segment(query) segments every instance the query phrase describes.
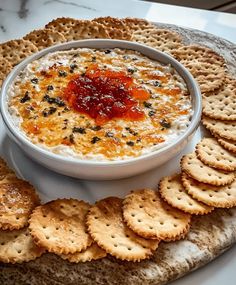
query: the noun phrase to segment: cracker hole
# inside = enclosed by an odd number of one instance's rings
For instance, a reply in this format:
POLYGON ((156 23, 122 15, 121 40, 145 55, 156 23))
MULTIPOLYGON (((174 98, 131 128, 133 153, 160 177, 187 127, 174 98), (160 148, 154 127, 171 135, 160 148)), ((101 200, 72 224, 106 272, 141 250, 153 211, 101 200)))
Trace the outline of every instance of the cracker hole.
POLYGON ((135 217, 135 214, 132 213, 131 216, 134 217, 135 217))
POLYGON ((140 219, 136 220, 139 222, 142 222, 142 220, 140 219))
POLYGON ((115 247, 118 247, 118 245, 116 244, 112 245, 115 247))

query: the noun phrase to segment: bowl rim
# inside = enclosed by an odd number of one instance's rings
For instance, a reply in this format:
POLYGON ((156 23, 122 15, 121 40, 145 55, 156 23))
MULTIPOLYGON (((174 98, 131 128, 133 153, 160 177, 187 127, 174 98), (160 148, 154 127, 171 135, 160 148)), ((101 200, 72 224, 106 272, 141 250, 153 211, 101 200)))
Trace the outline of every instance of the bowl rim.
POLYGON ((190 72, 179 62, 168 54, 165 53, 140 43, 132 42, 123 40, 107 39, 90 39, 88 40, 80 40, 63 43, 46 48, 26 58, 16 66, 12 70, 4 81, 2 87, 1 92, 0 109, 3 120, 8 129, 18 142, 22 143, 33 150, 48 158, 53 159, 59 162, 64 162, 71 163, 75 165, 108 166, 106 165, 112 166, 132 164, 166 153, 172 148, 178 145, 191 135, 195 131, 199 124, 201 116, 202 106, 201 101, 202 103, 200 88, 190 72), (156 54, 164 60, 167 60, 175 68, 182 78, 185 77, 184 80, 191 94, 192 98, 191 97, 193 112, 191 121, 185 132, 180 135, 174 142, 169 143, 161 148, 136 157, 113 160, 96 160, 76 157, 66 156, 54 153, 37 145, 34 144, 22 133, 15 126, 10 118, 11 117, 8 111, 7 102, 5 99, 7 96, 8 87, 20 72, 22 70, 31 62, 38 59, 51 52, 67 50, 81 47, 87 48, 108 49, 115 48, 135 50, 148 57, 153 58, 147 54, 156 54), (91 44, 103 45, 105 47, 91 47, 91 44), (193 99, 195 104, 195 108, 193 108, 193 99), (116 45, 110 48, 109 45, 116 45))

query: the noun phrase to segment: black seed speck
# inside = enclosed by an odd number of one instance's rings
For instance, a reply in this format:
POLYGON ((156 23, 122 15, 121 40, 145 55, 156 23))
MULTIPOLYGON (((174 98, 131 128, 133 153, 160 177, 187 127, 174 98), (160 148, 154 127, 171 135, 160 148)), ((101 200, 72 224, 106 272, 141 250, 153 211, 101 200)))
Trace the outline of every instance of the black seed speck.
POLYGON ((129 141, 125 143, 130 146, 134 146, 134 142, 133 141, 129 141))
POLYGON ((170 128, 171 127, 171 123, 166 120, 167 119, 163 119, 160 121, 160 125, 165 128, 170 128))
POLYGON ((144 101, 143 104, 146 108, 152 108, 152 104, 148 102, 144 101))
POLYGON ((66 77, 67 75, 67 73, 65 71, 61 70, 59 70, 58 75, 61 77, 66 77))
POLYGON ((107 49, 109 50, 105 50, 104 53, 107 54, 111 53, 111 50, 107 49))
POLYGON ((160 87, 161 85, 160 81, 154 81, 153 84, 155 87, 160 87))
POLYGON ((29 95, 29 93, 30 92, 26 91, 24 97, 20 99, 20 103, 24 103, 30 100, 31 99, 29 95))
POLYGON ((86 129, 81 127, 74 127, 72 131, 75 133, 86 134, 86 129))
POLYGON ((98 131, 102 129, 102 127, 100 126, 93 126, 90 128, 94 131, 98 131))
POLYGON ((57 108, 53 107, 48 108, 50 109, 45 108, 42 113, 44 117, 46 117, 56 112, 57 110, 57 108))
POLYGON ((35 78, 31 79, 31 82, 34 84, 38 84, 38 78, 35 78))
POLYGON ((98 137, 96 136, 92 138, 91 143, 94 144, 99 141, 102 140, 98 137))
POLYGON ((54 88, 52 85, 48 85, 47 87, 47 91, 51 91, 55 89, 54 88))
POLYGON ((154 110, 150 110, 152 111, 149 111, 148 115, 151 117, 155 115, 156 111, 154 110))

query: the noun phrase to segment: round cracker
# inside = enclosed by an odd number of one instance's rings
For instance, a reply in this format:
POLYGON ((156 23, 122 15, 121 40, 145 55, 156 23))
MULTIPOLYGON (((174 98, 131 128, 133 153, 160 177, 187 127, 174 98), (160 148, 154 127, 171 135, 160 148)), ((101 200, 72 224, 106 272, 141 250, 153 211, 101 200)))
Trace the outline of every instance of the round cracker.
POLYGON ((183 173, 182 176, 183 185, 187 191, 193 198, 206 204, 213 207, 228 208, 230 208, 236 206, 236 180, 234 180, 231 184, 223 186, 215 186, 199 182, 197 180, 193 179, 190 177, 185 173, 183 173))
POLYGON ((42 255, 45 251, 46 250, 41 247, 39 247, 34 243, 32 238, 27 227, 23 229, 10 231, 6 231, 0 230, 0 261, 6 263, 18 263, 27 262, 33 260, 42 255))
POLYGON ((81 252, 77 252, 73 254, 61 255, 59 256, 62 257, 64 259, 74 263, 85 262, 89 261, 96 260, 106 257, 107 254, 106 251, 101 248, 94 242, 91 245, 83 251, 81 252))
POLYGON ((130 29, 126 26, 124 21, 122 19, 114 18, 109 16, 107 17, 101 17, 93 19, 94 22, 99 23, 106 27, 106 29, 109 34, 110 38, 114 39, 129 40, 131 39, 131 34, 130 29))
POLYGON ((35 30, 26 35, 23 39, 28 40, 34 44, 38 49, 39 50, 41 50, 47 47, 49 47, 57 44, 62 43, 66 41, 65 37, 60 33, 56 31, 54 31, 50 29, 41 29, 39 30, 35 30))
POLYGON ((206 165, 200 160, 197 157, 196 153, 194 152, 183 156, 181 160, 181 167, 182 171, 186 172, 188 175, 200 182, 207 183, 213 185, 219 186, 229 184, 233 181, 235 176, 234 173, 230 172, 221 171, 216 169, 214 169, 206 165))
POLYGON ((57 18, 46 25, 45 28, 50 29, 51 29, 60 33, 65 37, 67 41, 79 40, 83 39, 102 38, 110 38, 110 37, 105 27, 101 24, 87 20, 77 20, 70 18, 57 18))
POLYGON ((87 217, 87 224, 89 232, 98 245, 102 248, 108 253, 117 258, 122 260, 133 261, 139 261, 148 258, 152 255, 154 250, 158 247, 159 240, 148 240, 141 237, 136 234, 130 229, 126 225, 123 221, 122 212, 122 199, 115 197, 109 197, 102 200, 98 201, 95 205, 91 207, 89 213, 87 217))
POLYGON ((225 121, 217 120, 210 118, 206 116, 203 116, 202 121, 203 125, 215 136, 219 136, 229 140, 236 141, 236 121, 225 121))
POLYGON ((19 229, 25 227, 28 223, 28 219, 34 208, 40 204, 39 198, 34 189, 32 185, 27 182, 17 178, 14 174, 10 174, 0 181, 0 228, 4 230, 8 230, 19 229))
POLYGON ((188 46, 184 46, 172 52, 172 55, 186 67, 192 74, 197 81, 199 85, 202 92, 207 92, 215 90, 222 86, 225 80, 225 71, 224 66, 225 62, 224 58, 211 49, 203 46, 190 45, 188 46))
POLYGON ((180 35, 172 31, 165 29, 159 29, 155 27, 147 29, 134 31, 132 37, 132 41, 134 41, 139 43, 143 43, 149 46, 162 51, 170 53, 173 49, 179 48, 182 44, 182 39, 180 35))
POLYGON ((8 60, 1 56, 0 59, 0 87, 1 87, 3 82, 7 76, 11 71, 13 67, 8 60))
POLYGON ((159 186, 159 191, 161 196, 167 203, 176 208, 190 214, 201 215, 207 214, 211 212, 214 208, 200 202, 192 198, 187 192, 183 186, 181 179, 181 174, 177 174, 172 176, 167 176, 161 179, 159 186))
POLYGON ((27 40, 21 39, 17 39, 19 40, 13 40, 0 44, 0 53, 3 58, 12 66, 14 66, 21 62, 24 59, 29 56, 38 51, 37 47, 34 44, 27 40))
POLYGON ((208 165, 211 167, 222 170, 227 171, 232 171, 236 170, 236 159, 235 155, 231 153, 219 145, 216 139, 212 138, 203 138, 196 146, 196 152, 197 156, 203 163, 208 165))
POLYGON ((127 18, 122 19, 127 27, 130 29, 131 33, 133 33, 135 31, 141 31, 147 29, 153 29, 157 27, 148 21, 144 19, 136 18, 131 18, 127 17, 127 18))
POLYGON ((228 140, 220 137, 216 137, 217 140, 219 144, 223 146, 223 147, 229 151, 234 153, 235 155, 236 151, 236 141, 228 140))
POLYGON ((135 232, 141 236, 148 238, 155 238, 164 240, 167 239, 173 239, 181 234, 186 232, 189 228, 191 217, 191 215, 172 207, 162 200, 157 192, 153 190, 149 189, 142 189, 133 192, 126 196, 123 203, 123 213, 124 219, 128 226, 135 232))
POLYGON ((31 215, 29 222, 29 227, 33 238, 37 245, 44 247, 50 252, 61 254, 76 253, 74 252, 85 250, 93 242, 87 231, 85 221, 86 216, 90 206, 88 203, 74 199, 57 199, 49 202, 36 208, 31 215))
POLYGON ((229 84, 225 83, 223 87, 211 93, 205 94, 203 94, 202 99, 203 114, 214 119, 225 120, 230 120, 228 121, 236 120, 236 93, 232 84, 229 84))

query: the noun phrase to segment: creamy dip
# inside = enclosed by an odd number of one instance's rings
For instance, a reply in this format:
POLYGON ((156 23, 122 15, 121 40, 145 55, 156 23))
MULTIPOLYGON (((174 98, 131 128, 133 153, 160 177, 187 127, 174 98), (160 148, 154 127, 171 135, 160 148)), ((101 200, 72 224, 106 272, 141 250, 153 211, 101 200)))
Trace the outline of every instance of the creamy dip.
POLYGON ((160 149, 176 140, 187 128, 191 120, 192 108, 190 95, 184 81, 172 66, 162 64, 135 51, 115 48, 107 50, 101 49, 78 48, 67 51, 61 51, 48 54, 30 63, 14 80, 8 91, 8 101, 9 111, 16 127, 33 143, 56 154, 84 159, 101 160, 120 160, 136 157, 160 149))

